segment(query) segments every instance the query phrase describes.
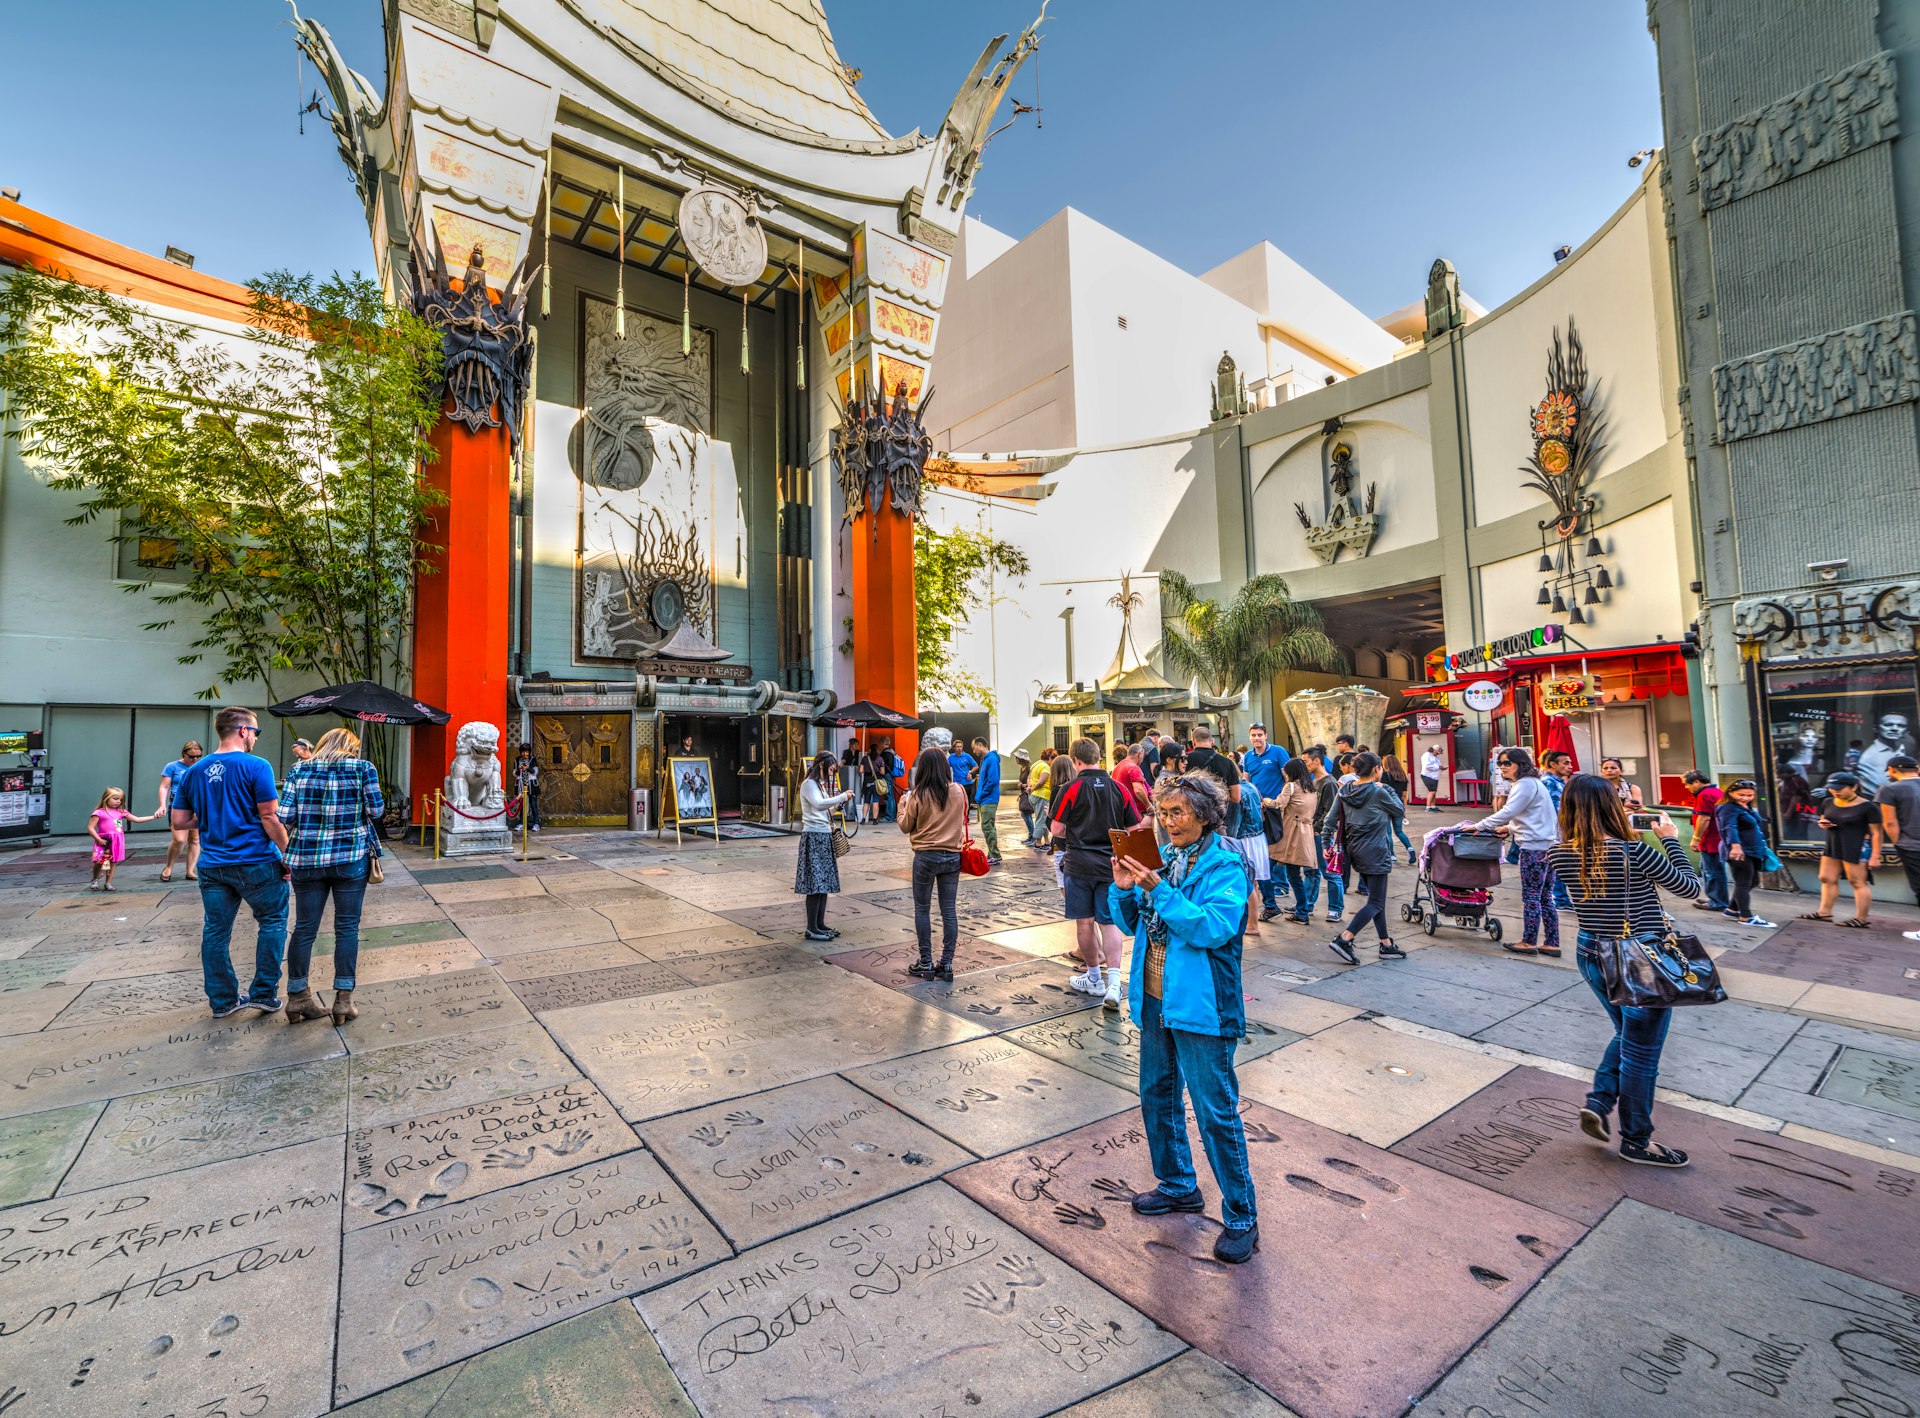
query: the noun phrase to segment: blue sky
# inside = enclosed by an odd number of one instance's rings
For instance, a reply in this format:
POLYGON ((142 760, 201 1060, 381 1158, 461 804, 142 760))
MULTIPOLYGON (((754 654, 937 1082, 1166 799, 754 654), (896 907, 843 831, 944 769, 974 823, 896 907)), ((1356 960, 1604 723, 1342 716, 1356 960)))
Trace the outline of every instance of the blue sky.
MULTIPOLYGON (((1044 128, 1025 118, 991 144, 972 212, 1018 235, 1070 204, 1189 270, 1200 271, 1266 238, 1373 316, 1419 297, 1433 257, 1452 258, 1468 291, 1490 306, 1515 294, 1550 267, 1552 248, 1587 237, 1633 190, 1626 157, 1661 140, 1654 52, 1641 5, 1620 0, 1480 0, 1450 7, 1400 0, 1307 4, 1291 0, 1053 0, 1037 69, 1044 128)), ((350 181, 317 115, 298 134, 295 61, 285 6, 269 0, 93 0, 84 7, 0 5, 0 46, 8 55, 0 90, 0 185, 21 187, 26 204, 148 252, 173 244, 196 253, 200 269, 238 279, 279 265, 301 270, 367 267, 371 249, 350 181)), ((982 0, 902 8, 895 0, 826 0, 843 59, 864 71, 859 90, 892 132, 937 124, 982 42, 1031 19, 1039 0, 982 0)), ((328 23, 350 63, 380 78, 379 0, 306 0, 301 11, 328 23)), ((1033 66, 1013 86, 1016 97, 1033 100, 1033 66)))

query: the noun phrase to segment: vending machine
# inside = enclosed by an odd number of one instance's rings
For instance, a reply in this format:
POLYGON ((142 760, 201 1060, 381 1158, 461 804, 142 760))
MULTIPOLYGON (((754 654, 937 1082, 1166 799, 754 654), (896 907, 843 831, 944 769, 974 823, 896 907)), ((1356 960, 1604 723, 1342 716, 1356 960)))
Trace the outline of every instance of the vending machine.
POLYGON ((42 731, 0 731, 0 848, 11 846, 38 846, 48 832, 51 769, 47 765, 42 731))

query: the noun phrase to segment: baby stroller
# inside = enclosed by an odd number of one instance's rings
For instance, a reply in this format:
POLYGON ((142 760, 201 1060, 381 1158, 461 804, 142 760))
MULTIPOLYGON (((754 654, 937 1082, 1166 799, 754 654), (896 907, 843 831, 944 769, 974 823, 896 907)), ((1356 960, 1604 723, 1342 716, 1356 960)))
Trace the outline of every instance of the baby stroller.
POLYGON ((1449 829, 1429 839, 1411 901, 1401 907, 1404 921, 1424 924, 1425 933, 1432 936, 1442 923, 1485 932, 1490 940, 1498 943, 1503 932, 1500 921, 1489 914, 1490 888, 1500 884, 1503 840, 1496 836, 1449 829))

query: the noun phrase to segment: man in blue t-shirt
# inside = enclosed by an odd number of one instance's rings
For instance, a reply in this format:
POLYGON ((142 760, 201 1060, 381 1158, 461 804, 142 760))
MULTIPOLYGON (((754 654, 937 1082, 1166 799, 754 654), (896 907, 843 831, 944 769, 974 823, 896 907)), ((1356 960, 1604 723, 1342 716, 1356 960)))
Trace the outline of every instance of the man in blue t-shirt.
POLYGON ((198 829, 201 843, 199 874, 203 911, 202 961, 204 986, 216 1019, 247 1009, 273 1014, 281 1008, 278 992, 287 928, 288 885, 280 862, 289 837, 278 817, 278 797, 271 765, 252 751, 261 729, 253 711, 231 706, 216 715, 217 751, 197 762, 181 781, 172 803, 171 822, 174 829, 198 829), (242 901, 250 908, 258 926, 254 981, 242 997, 230 955, 232 926, 242 901))
MULTIPOLYGON (((1291 756, 1285 748, 1270 741, 1264 724, 1256 723, 1249 728, 1249 747, 1244 757, 1243 770, 1262 803, 1278 798, 1285 784, 1284 767, 1291 756)), ((1258 882, 1262 899, 1261 921, 1275 919, 1280 913, 1278 893, 1287 888, 1271 876, 1258 882)))
POLYGON ((975 787, 978 761, 966 751, 960 740, 956 739, 951 752, 947 755, 953 782, 964 788, 969 813, 975 800, 975 787))
POLYGON ((983 841, 991 864, 1000 866, 1001 860, 997 835, 997 817, 1002 794, 1002 776, 1000 756, 992 751, 985 737, 975 737, 973 747, 979 763, 978 782, 973 796, 980 808, 980 828, 983 841))

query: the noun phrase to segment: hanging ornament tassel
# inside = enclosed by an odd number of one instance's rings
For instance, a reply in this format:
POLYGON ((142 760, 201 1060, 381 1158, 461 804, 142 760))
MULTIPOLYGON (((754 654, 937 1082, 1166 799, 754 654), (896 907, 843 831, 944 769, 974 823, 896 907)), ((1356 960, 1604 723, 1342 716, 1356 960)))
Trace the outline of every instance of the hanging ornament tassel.
POLYGON ((796 354, 797 388, 802 391, 807 389, 805 355, 806 341, 805 337, 806 327, 807 295, 805 280, 804 259, 805 255, 804 238, 800 238, 798 246, 799 265, 796 285, 799 291, 799 313, 796 354))
POLYGON ((549 152, 545 176, 545 218, 543 228, 542 285, 540 315, 543 320, 549 318, 551 307, 551 220, 552 198, 552 156, 549 152))
POLYGON ((750 288, 745 288, 742 293, 741 302, 742 309, 740 355, 740 372, 744 375, 750 372, 748 336, 748 296, 750 288))
POLYGON ((624 264, 626 237, 624 214, 624 166, 619 169, 617 181, 616 208, 617 278, 615 332, 616 338, 625 339, 624 264))
POLYGON ((690 357, 692 350, 690 311, 690 285, 691 257, 683 267, 683 293, 682 354, 683 359, 690 357))

